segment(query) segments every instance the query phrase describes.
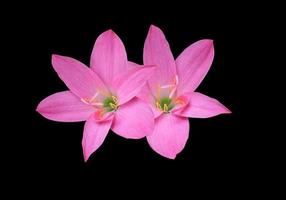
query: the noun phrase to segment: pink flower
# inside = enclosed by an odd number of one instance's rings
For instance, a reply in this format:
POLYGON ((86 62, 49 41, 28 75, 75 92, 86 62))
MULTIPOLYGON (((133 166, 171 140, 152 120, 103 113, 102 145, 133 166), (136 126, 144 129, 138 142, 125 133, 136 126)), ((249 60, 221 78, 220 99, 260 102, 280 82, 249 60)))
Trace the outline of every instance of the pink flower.
POLYGON ((53 94, 45 99, 38 105, 37 110, 43 116, 51 120, 63 122, 72 122, 85 121, 82 143, 85 162, 87 161, 90 155, 100 147, 104 140, 110 128, 116 133, 122 137, 136 139, 142 138, 152 133, 154 128, 154 119, 152 111, 148 105, 143 101, 135 97, 155 70, 153 66, 143 67, 127 61, 125 48, 119 37, 113 31, 109 30, 99 36, 96 41, 92 52, 90 64, 91 68, 86 67, 84 64, 72 58, 63 56, 55 55, 52 56, 52 64, 55 70, 66 85, 70 91, 65 91, 53 94))
POLYGON ((152 25, 149 30, 148 36, 145 41, 144 50, 144 64, 147 65, 151 64, 156 66, 155 72, 138 95, 139 98, 150 104, 155 116, 155 127, 152 135, 147 136, 147 140, 152 149, 162 156, 175 160, 176 155, 182 151, 188 138, 189 132, 189 124, 188 117, 199 118, 206 118, 225 113, 230 113, 232 112, 216 100, 200 93, 194 92, 207 73, 212 63, 214 52, 213 44, 212 40, 201 40, 191 45, 183 51, 179 57, 175 60, 174 59, 168 43, 165 38, 163 32, 158 28, 152 25))

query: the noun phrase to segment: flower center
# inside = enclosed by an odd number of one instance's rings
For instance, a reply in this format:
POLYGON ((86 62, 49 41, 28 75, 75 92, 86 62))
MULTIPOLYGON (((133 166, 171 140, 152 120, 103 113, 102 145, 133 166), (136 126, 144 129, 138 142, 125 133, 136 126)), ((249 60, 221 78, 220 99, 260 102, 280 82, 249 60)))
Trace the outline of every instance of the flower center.
POLYGON ((108 112, 114 111, 117 110, 118 106, 118 100, 116 96, 112 95, 111 97, 106 97, 103 101, 103 108, 108 112))
POLYGON ((91 105, 97 108, 96 115, 99 119, 104 117, 105 115, 106 117, 109 112, 116 111, 118 108, 118 98, 115 96, 109 93, 98 92, 91 98, 87 98, 81 99, 82 101, 83 102, 89 105, 91 105))
POLYGON ((164 111, 162 112, 168 113, 171 109, 175 107, 175 104, 173 103, 171 98, 168 97, 164 97, 156 101, 156 105, 157 109, 164 111))

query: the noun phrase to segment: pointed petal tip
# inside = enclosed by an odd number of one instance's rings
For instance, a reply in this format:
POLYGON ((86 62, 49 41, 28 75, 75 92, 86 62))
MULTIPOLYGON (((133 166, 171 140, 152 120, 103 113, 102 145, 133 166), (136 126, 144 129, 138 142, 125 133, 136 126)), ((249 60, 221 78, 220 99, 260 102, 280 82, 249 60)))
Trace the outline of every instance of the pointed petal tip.
POLYGON ((158 27, 152 24, 150 25, 150 29, 154 29, 158 28, 158 27))
POLYGON ((84 155, 84 161, 86 164, 87 160, 88 162, 89 156, 84 155))
POLYGON ((156 31, 160 31, 162 30, 158 27, 152 24, 151 26, 150 24, 149 33, 156 31))
POLYGON ((232 114, 232 111, 222 104, 221 103, 223 111, 222 110, 221 114, 232 114))
POLYGON ((178 154, 174 154, 172 155, 168 155, 166 158, 173 160, 175 160, 175 159, 177 155, 178 154))
POLYGON ((206 39, 209 44, 213 46, 214 42, 214 40, 212 39, 206 39))
POLYGON ((39 106, 37 106, 35 111, 40 113, 40 110, 39 106))
POLYGON ((85 147, 85 143, 84 145, 83 140, 81 144, 82 146, 83 154, 84 162, 86 163, 88 160, 91 154, 89 154, 85 147))
POLYGON ((111 29, 109 29, 107 30, 100 35, 107 35, 113 37, 118 35, 111 29))
POLYGON ((65 57, 57 54, 52 54, 51 59, 52 57, 52 63, 55 62, 65 59, 63 58, 65 57))
POLYGON ((61 56, 57 54, 52 54, 52 59, 60 58, 61 56))
POLYGON ((56 54, 52 54, 51 57, 52 62, 57 56, 56 54))
POLYGON ((43 103, 42 105, 42 103, 43 99, 37 106, 35 110, 37 112, 41 114, 42 114, 43 109, 42 108, 43 103))
POLYGON ((225 107, 226 111, 225 114, 232 114, 232 111, 229 109, 225 107))
POLYGON ((207 45, 213 46, 214 40, 212 39, 204 39, 197 41, 199 42, 203 42, 207 45))
POLYGON ((108 29, 106 32, 111 34, 115 34, 113 30, 112 29, 108 29))
POLYGON ((176 153, 172 154, 164 154, 160 152, 155 151, 158 153, 158 154, 166 158, 171 160, 175 160, 177 155, 176 153))
POLYGON ((114 38, 118 37, 116 33, 111 29, 109 29, 100 34, 96 40, 94 46, 98 40, 101 39, 105 39, 109 38, 107 39, 114 38))
POLYGON ((90 157, 85 157, 84 155, 84 162, 87 163, 87 162, 89 158, 90 157))

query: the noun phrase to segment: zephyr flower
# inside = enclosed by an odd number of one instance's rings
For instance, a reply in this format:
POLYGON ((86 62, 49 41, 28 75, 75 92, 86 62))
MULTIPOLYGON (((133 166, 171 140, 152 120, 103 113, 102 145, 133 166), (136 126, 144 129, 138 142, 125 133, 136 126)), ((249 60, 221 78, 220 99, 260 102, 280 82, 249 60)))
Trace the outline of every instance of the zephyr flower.
POLYGON ((142 138, 152 133, 154 126, 154 119, 152 111, 148 105, 143 101, 135 97, 154 71, 154 67, 150 66, 148 67, 136 66, 136 64, 128 62, 124 45, 120 39, 113 31, 109 30, 100 35, 96 40, 91 57, 90 68, 87 67, 82 63, 72 58, 56 55, 52 55, 52 64, 55 70, 66 85, 70 91, 65 91, 53 94, 45 99, 38 105, 37 110, 43 116, 51 120, 63 122, 71 122, 86 121, 83 134, 82 144, 85 162, 90 155, 100 147, 107 135, 110 128, 116 133, 122 137, 136 139, 142 138))
POLYGON ((178 153, 182 151, 188 138, 189 132, 189 123, 187 117, 198 118, 206 118, 225 113, 232 113, 228 109, 216 100, 200 93, 194 92, 207 73, 212 63, 214 52, 213 44, 212 40, 201 40, 193 44, 184 50, 178 58, 174 61, 169 45, 164 36, 163 32, 158 28, 152 25, 149 30, 148 36, 145 41, 144 50, 144 65, 155 64, 156 68, 154 73, 140 94, 137 96, 150 104, 153 110, 155 117, 155 127, 152 135, 147 136, 147 140, 152 149, 162 156, 172 159, 174 159, 178 153))

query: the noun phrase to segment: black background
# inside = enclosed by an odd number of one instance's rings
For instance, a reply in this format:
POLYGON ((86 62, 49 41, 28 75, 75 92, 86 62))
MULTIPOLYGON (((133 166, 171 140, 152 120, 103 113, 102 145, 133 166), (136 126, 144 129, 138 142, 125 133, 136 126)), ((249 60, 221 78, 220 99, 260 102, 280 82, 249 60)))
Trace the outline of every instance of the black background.
POLYGON ((96 185, 117 187, 122 186, 127 190, 134 188, 141 189, 136 186, 148 182, 143 189, 165 186, 165 191, 173 191, 175 187, 186 186, 182 191, 187 192, 193 185, 211 188, 218 188, 216 192, 223 194, 227 191, 238 195, 244 190, 250 188, 256 173, 252 165, 255 159, 256 150, 252 148, 253 142, 250 136, 252 131, 251 127, 245 128, 250 124, 255 108, 249 110, 256 81, 251 81, 250 77, 256 69, 254 49, 259 48, 260 37, 256 35, 257 31, 262 29, 258 15, 252 14, 254 8, 243 5, 232 5, 218 9, 212 6, 183 4, 179 7, 163 7, 155 8, 149 7, 140 9, 140 4, 132 8, 116 9, 116 5, 112 4, 112 10, 107 6, 89 10, 78 8, 70 10, 65 7, 61 8, 55 7, 51 10, 46 11, 38 10, 30 19, 31 25, 26 32, 28 36, 27 50, 32 57, 29 67, 31 108, 31 135, 30 156, 32 160, 31 172, 39 182, 51 182, 50 187, 68 180, 77 184, 89 182, 91 186, 96 185), (175 58, 188 46, 192 43, 205 38, 213 39, 215 47, 215 57, 211 69, 197 91, 218 99, 232 111, 232 115, 222 115, 207 119, 190 119, 190 137, 184 149, 175 160, 169 160, 155 153, 148 145, 147 140, 127 140, 118 136, 111 131, 100 148, 91 156, 86 164, 83 159, 81 141, 84 123, 62 123, 47 120, 35 111, 37 104, 44 98, 56 92, 66 90, 66 86, 57 76, 51 65, 51 57, 53 53, 72 57, 79 60, 88 65, 94 41, 100 34, 108 29, 115 31, 124 42, 129 60, 142 64, 143 46, 150 24, 158 26, 163 30, 170 45, 175 58))

